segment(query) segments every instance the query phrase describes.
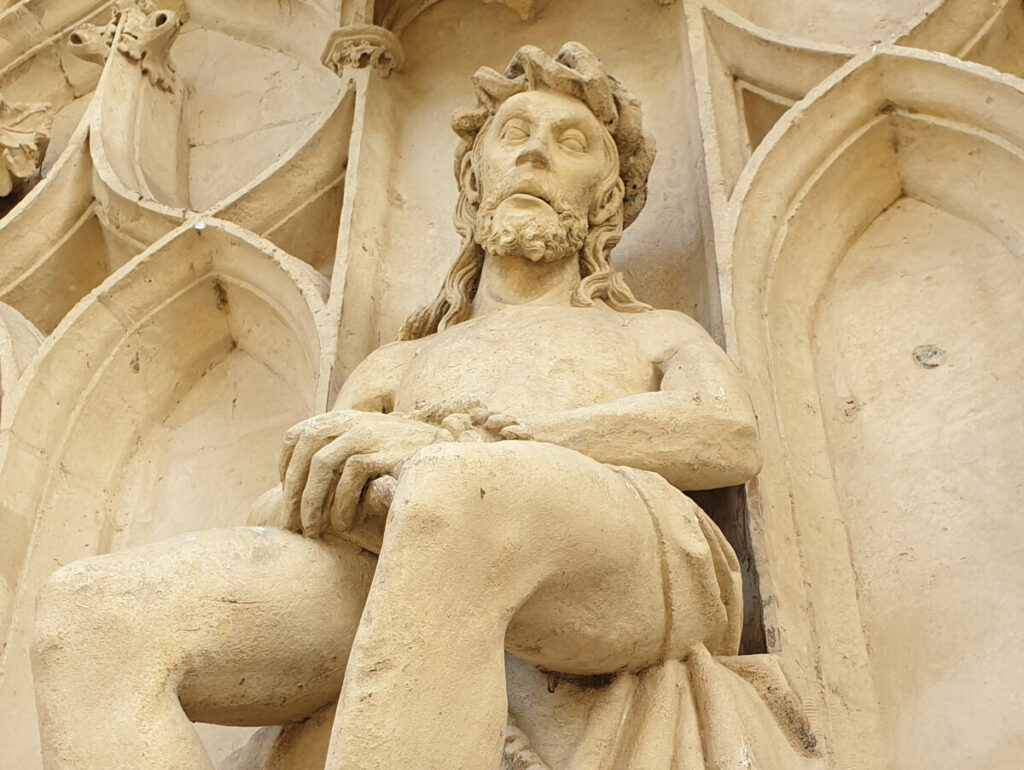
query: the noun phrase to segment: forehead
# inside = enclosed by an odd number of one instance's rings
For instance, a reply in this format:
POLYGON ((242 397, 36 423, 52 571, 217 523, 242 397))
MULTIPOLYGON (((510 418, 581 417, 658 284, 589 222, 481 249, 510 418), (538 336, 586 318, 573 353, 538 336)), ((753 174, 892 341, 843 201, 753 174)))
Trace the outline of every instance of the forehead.
POLYGON ((526 118, 534 122, 548 122, 572 124, 598 131, 603 128, 588 106, 583 102, 575 98, 558 92, 547 90, 532 90, 515 94, 504 101, 495 114, 494 123, 500 123, 512 117, 526 118))

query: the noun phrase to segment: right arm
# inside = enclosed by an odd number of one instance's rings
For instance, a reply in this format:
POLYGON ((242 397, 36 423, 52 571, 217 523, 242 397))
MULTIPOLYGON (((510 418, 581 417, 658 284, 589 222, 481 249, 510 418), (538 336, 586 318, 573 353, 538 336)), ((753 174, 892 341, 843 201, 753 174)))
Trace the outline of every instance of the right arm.
MULTIPOLYGON (((373 419, 372 415, 391 414, 395 395, 409 364, 423 344, 420 340, 412 342, 396 342, 380 347, 363 360, 345 381, 336 398, 332 410, 299 423, 287 431, 280 461, 281 484, 269 490, 257 499, 250 511, 248 523, 254 526, 274 526, 302 532, 301 509, 303 495, 308 485, 311 466, 317 453, 343 435, 361 419, 373 419)), ((337 480, 334 467, 320 474, 323 478, 314 480, 314 487, 318 488, 337 480)))
POLYGON ((344 531, 353 524, 366 485, 375 479, 395 475, 395 470, 410 454, 438 440, 442 433, 438 427, 406 415, 393 413, 396 394, 411 363, 425 343, 425 340, 393 342, 376 350, 359 365, 342 386, 332 410, 299 423, 286 433, 281 459, 282 504, 288 520, 287 528, 318 538, 329 524, 337 531, 344 531))

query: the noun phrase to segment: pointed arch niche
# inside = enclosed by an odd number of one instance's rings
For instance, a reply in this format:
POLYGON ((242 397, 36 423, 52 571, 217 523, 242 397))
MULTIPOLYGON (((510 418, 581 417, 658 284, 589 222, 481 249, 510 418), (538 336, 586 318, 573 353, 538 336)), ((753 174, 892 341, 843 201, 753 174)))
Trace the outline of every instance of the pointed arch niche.
POLYGON ((401 27, 405 66, 385 80, 372 73, 354 73, 361 83, 356 122, 359 147, 350 151, 346 195, 363 202, 360 210, 341 214, 344 251, 333 276, 332 298, 342 298, 339 358, 332 383, 333 390, 374 347, 391 340, 409 313, 433 299, 460 247, 451 219, 458 193, 451 164, 458 139, 449 127, 453 109, 471 107, 476 101, 470 77, 483 64, 502 71, 520 45, 534 44, 553 55, 565 42, 575 39, 599 53, 608 71, 628 85, 644 106, 644 126, 658 142, 658 158, 651 173, 649 194, 644 212, 628 230, 613 259, 642 300, 685 311, 711 326, 714 322, 706 291, 704 176, 690 171, 703 165, 683 6, 611 0, 560 0, 550 3, 530 22, 530 2, 482 3, 478 0, 450 0, 424 3, 391 2, 380 6, 378 21, 401 27))
POLYGON ((949 768, 1012 765, 1022 737, 1012 715, 1021 713, 1024 652, 1005 641, 1024 583, 1024 524, 1017 512, 1024 466, 1019 449, 1024 429, 1021 307, 1024 303, 1024 82, 988 69, 930 53, 890 47, 853 60, 816 88, 772 129, 738 182, 719 250, 727 343, 753 382, 767 466, 751 489, 752 518, 769 648, 818 686, 816 716, 843 766, 871 766, 870 757, 888 756, 900 768, 949 768))
POLYGON ((327 325, 323 308, 326 281, 311 267, 232 223, 208 219, 201 230, 190 223, 172 232, 112 276, 72 310, 44 344, 12 393, 5 394, 0 446, 7 454, 0 478, 0 600, 0 633, 5 637, 5 676, 0 683, 0 699, 21 722, 10 730, 19 738, 0 749, 1 765, 33 767, 39 752, 28 657, 28 630, 32 628, 36 590, 55 565, 192 530, 244 524, 252 501, 277 481, 276 459, 285 429, 314 412, 317 374, 327 325))

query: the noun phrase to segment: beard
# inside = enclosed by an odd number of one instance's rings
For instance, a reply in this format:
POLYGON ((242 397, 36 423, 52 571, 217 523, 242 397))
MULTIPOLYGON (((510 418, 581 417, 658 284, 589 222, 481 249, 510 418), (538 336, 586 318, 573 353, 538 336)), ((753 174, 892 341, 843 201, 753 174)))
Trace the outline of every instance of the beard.
POLYGON ((526 211, 502 206, 503 201, 483 201, 477 213, 475 227, 475 240, 486 253, 501 257, 522 257, 534 262, 554 262, 576 256, 584 245, 589 223, 586 217, 570 211, 557 211, 549 206, 540 207, 526 211))

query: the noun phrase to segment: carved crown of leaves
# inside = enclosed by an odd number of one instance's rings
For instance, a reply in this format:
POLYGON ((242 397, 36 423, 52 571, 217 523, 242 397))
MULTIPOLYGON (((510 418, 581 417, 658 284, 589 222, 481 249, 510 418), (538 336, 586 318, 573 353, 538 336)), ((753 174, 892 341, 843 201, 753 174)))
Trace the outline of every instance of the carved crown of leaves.
POLYGON ((567 42, 553 58, 534 45, 518 49, 502 75, 490 67, 482 67, 473 76, 478 106, 469 110, 456 112, 451 125, 461 139, 455 158, 455 175, 459 179, 464 157, 472 148, 481 129, 507 98, 524 91, 544 89, 556 91, 576 98, 585 103, 610 133, 618 150, 619 160, 619 175, 625 185, 623 227, 633 222, 644 206, 647 194, 647 179, 656 153, 654 140, 643 132, 641 103, 617 80, 606 73, 599 59, 579 42, 567 42))

